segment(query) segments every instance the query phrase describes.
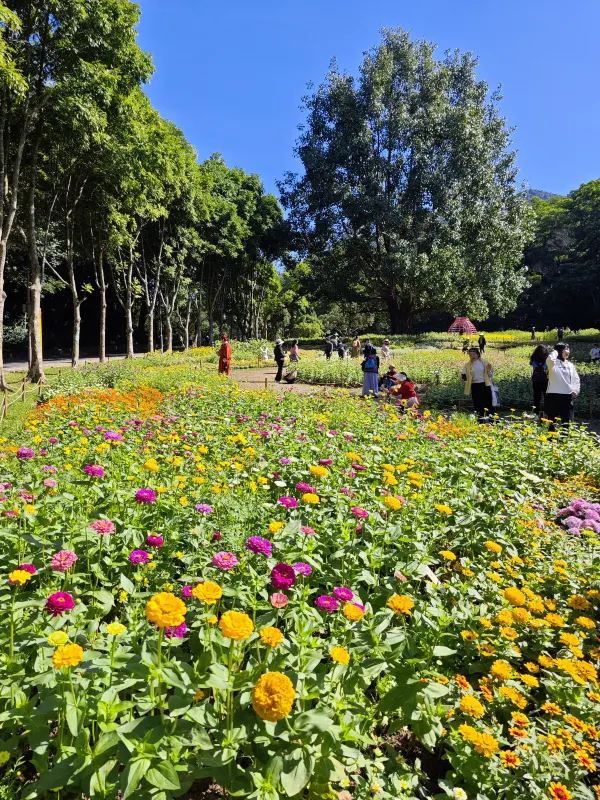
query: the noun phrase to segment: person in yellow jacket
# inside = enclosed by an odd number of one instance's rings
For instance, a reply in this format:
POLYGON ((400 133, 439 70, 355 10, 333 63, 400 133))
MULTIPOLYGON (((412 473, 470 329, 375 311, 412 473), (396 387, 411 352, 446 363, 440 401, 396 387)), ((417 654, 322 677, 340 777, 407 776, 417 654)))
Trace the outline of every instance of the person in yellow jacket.
POLYGON ((465 384, 464 393, 471 396, 474 408, 478 418, 485 418, 486 412, 493 412, 494 405, 492 396, 493 376, 493 369, 491 364, 482 358, 479 348, 471 347, 468 351, 469 360, 462 369, 462 378, 465 384))

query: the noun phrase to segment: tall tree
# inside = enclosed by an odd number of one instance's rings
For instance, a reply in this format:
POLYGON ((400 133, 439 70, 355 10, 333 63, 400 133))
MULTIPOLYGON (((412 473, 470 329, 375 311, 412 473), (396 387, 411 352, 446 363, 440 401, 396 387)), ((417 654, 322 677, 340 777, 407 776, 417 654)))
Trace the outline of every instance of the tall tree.
POLYGON ((342 73, 334 65, 319 89, 305 100, 308 119, 296 146, 305 174, 288 174, 279 189, 296 232, 296 248, 310 257, 314 284, 324 293, 387 310, 392 332, 408 330, 417 314, 434 310, 460 311, 483 319, 488 313, 513 307, 527 280, 519 264, 530 230, 527 202, 516 186, 515 155, 509 148, 509 134, 497 107, 498 96, 490 96, 486 84, 476 78, 476 61, 473 56, 456 52, 436 61, 432 43, 412 41, 404 31, 386 30, 380 45, 365 56, 357 79, 342 73))

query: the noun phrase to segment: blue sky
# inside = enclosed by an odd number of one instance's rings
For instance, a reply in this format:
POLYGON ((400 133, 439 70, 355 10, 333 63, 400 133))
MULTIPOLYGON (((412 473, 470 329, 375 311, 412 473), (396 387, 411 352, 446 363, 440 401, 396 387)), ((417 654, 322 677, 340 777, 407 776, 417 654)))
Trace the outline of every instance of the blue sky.
POLYGON ((153 55, 156 72, 147 90, 158 111, 181 127, 203 159, 218 150, 230 165, 260 174, 268 191, 276 191, 275 181, 287 170, 299 168, 292 152, 302 114, 299 107, 308 82, 320 83, 333 56, 341 67, 354 73, 364 52, 378 42, 380 28, 400 26, 416 37, 437 42, 440 55, 447 48, 470 50, 480 58, 479 74, 493 88, 500 86, 503 94, 501 110, 514 130, 521 179, 531 187, 564 194, 587 180, 600 177, 600 0, 354 0, 138 0, 141 6, 140 44, 153 55))

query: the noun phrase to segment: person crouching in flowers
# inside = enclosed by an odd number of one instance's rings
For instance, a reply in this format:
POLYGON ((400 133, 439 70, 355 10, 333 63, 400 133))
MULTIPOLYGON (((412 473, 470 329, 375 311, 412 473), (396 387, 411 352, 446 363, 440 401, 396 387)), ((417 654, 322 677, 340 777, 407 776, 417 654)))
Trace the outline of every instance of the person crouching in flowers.
POLYGON ((419 397, 416 391, 415 385, 410 379, 404 371, 397 374, 398 381, 396 385, 392 388, 390 393, 398 406, 405 408, 418 408, 420 401, 419 397))

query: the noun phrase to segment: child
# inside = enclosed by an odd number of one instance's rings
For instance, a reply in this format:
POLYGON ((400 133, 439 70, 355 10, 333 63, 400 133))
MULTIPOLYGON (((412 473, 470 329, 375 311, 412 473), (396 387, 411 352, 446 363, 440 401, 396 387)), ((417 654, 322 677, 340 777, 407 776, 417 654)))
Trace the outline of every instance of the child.
POLYGON ((380 390, 390 391, 393 387, 397 385, 398 381, 398 375, 396 369, 394 365, 390 365, 387 372, 379 379, 379 386, 380 390))
POLYGON ((420 400, 415 388, 414 384, 404 372, 400 372, 397 374, 398 384, 390 391, 397 399, 397 403, 408 408, 418 408, 420 400))

